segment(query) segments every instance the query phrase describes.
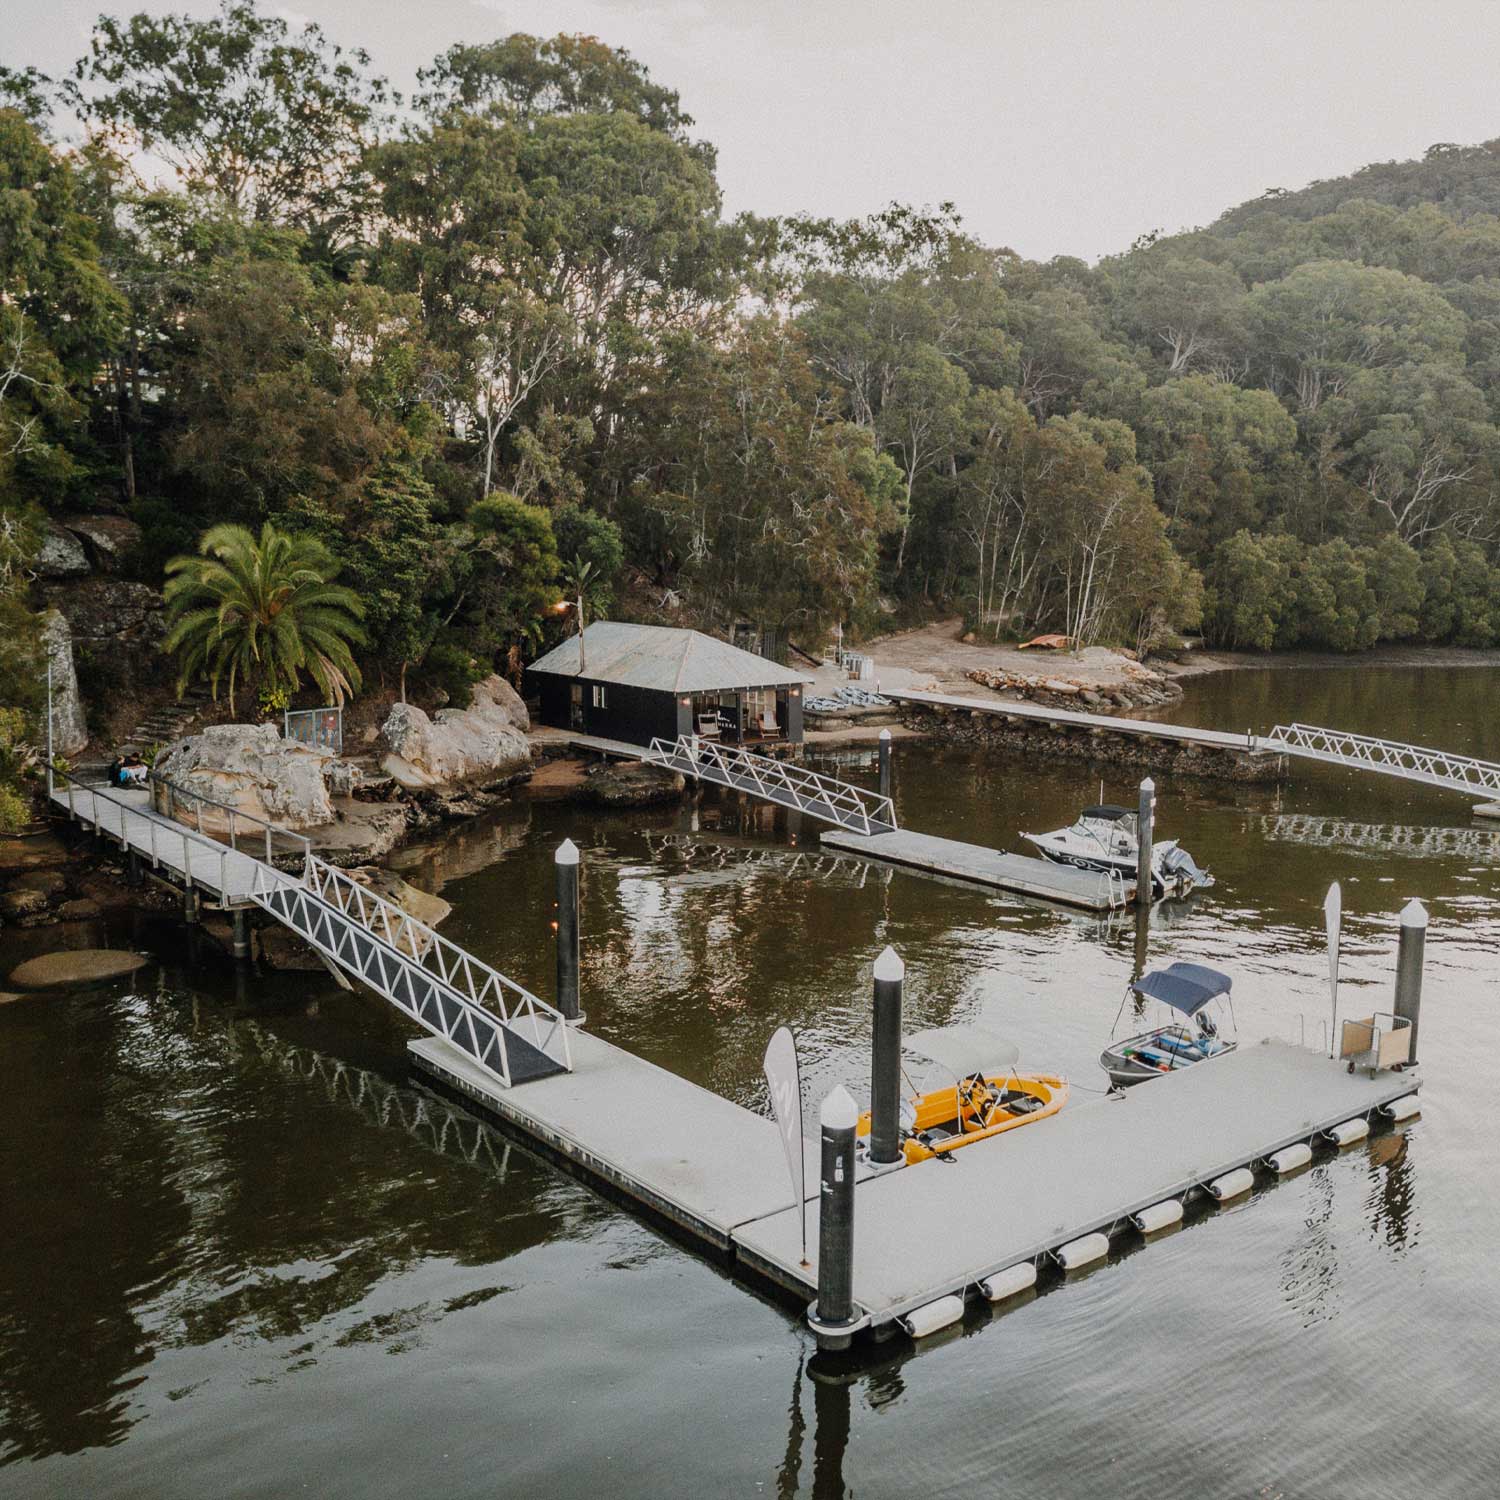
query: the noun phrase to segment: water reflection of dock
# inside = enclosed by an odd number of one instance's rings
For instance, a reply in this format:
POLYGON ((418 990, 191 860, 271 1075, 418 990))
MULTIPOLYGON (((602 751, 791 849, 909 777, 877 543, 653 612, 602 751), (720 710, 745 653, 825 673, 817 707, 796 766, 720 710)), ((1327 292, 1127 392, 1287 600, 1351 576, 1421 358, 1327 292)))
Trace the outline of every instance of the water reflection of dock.
POLYGON ((1500 829, 1365 823, 1313 814, 1267 814, 1259 820, 1267 840, 1290 842, 1305 846, 1363 850, 1423 857, 1491 858, 1500 855, 1500 829))

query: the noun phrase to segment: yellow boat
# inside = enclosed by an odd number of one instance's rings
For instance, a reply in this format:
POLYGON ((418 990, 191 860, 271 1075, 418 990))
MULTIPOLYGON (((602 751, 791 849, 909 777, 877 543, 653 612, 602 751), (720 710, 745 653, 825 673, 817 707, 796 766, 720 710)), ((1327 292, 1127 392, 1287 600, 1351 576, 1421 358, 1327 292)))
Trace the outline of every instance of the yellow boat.
MULTIPOLYGON (((906 1048, 938 1063, 953 1075, 953 1084, 925 1092, 915 1092, 901 1103, 902 1148, 907 1164, 923 1161, 1055 1115, 1070 1095, 1068 1082, 1059 1076, 1017 1073, 1019 1051, 1014 1045, 976 1027, 958 1026, 923 1031, 905 1041, 906 1048)), ((867 1141, 872 1120, 868 1111, 857 1120, 857 1136, 867 1141)))

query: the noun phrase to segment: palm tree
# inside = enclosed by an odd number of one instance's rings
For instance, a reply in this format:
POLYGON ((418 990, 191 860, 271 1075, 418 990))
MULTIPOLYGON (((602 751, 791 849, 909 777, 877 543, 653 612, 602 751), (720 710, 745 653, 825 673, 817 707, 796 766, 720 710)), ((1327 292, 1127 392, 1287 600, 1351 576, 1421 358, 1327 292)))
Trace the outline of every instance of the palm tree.
POLYGON ((244 526, 221 523, 201 536, 197 555, 176 556, 166 565, 167 650, 179 653, 179 694, 194 676, 207 675, 215 698, 226 674, 231 713, 238 681, 259 667, 270 687, 296 691, 303 666, 326 695, 339 704, 361 684, 350 646, 366 640, 359 623, 365 608, 355 591, 332 582, 339 566, 327 548, 313 537, 283 532, 267 521, 258 538, 244 526))

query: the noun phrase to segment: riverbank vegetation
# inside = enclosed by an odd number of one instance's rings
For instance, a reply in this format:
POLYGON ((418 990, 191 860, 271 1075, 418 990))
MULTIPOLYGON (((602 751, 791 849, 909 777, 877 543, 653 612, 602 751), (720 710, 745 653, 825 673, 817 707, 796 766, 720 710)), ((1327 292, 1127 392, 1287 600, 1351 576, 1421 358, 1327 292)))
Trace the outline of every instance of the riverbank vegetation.
POLYGON ((856 222, 724 216, 714 155, 676 94, 627 55, 591 38, 518 36, 441 52, 402 101, 357 52, 244 2, 210 17, 104 18, 68 78, 14 66, 0 74, 0 474, 7 610, 51 516, 115 510, 141 528, 129 570, 153 586, 214 527, 272 528, 325 548, 363 611, 363 640, 341 672, 405 693, 408 677, 461 701, 470 680, 544 645, 565 567, 590 579, 590 608, 725 627, 741 619, 794 638, 955 604, 994 636, 1041 629, 1143 647, 1194 627, 1223 647, 1356 649, 1399 638, 1487 646, 1500 640, 1500 147, 1434 146, 1426 157, 1242 204, 1203 230, 1152 236, 1094 266, 1065 256, 1043 264, 973 241, 954 210, 893 207, 856 222))

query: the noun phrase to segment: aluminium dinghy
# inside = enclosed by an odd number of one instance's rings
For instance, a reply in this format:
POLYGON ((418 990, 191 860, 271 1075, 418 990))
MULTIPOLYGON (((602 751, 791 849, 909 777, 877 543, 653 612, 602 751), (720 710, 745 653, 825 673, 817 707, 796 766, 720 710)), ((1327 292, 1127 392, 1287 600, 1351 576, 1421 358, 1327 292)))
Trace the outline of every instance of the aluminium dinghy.
POLYGON ((1120 1009, 1131 996, 1164 1006, 1173 1018, 1156 1028, 1110 1043, 1099 1059, 1113 1086, 1126 1087, 1234 1050, 1237 1045, 1234 1032, 1230 977, 1204 965, 1176 961, 1165 968, 1150 972, 1129 984, 1120 1009))

